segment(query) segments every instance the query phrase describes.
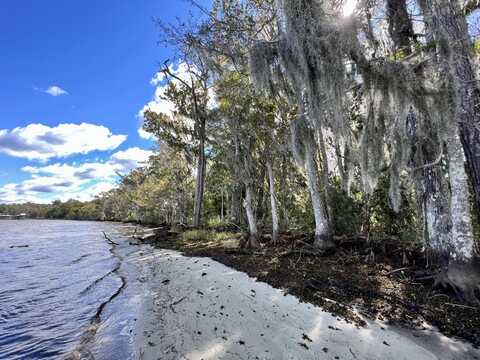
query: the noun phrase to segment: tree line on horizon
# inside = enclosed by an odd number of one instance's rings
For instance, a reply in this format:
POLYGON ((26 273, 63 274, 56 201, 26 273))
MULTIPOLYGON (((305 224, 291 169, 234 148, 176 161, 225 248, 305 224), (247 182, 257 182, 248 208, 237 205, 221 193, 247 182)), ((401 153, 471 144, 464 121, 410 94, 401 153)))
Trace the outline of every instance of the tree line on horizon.
POLYGON ((49 204, 39 204, 30 202, 26 203, 10 204, 0 204, 0 214, 17 216, 15 215, 25 214, 28 219, 55 219, 78 220, 93 220, 91 221, 103 220, 103 205, 100 198, 97 198, 91 201, 85 202, 72 199, 64 202, 57 200, 49 204))

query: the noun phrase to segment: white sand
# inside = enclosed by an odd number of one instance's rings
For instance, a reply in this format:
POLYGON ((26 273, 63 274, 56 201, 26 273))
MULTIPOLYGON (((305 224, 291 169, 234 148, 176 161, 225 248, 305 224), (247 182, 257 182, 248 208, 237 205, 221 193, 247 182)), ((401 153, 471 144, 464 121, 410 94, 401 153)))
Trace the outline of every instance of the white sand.
POLYGON ((143 309, 134 329, 134 343, 137 359, 154 360, 186 359, 190 360, 229 359, 354 359, 382 360, 395 359, 415 360, 430 359, 461 360, 480 359, 480 352, 468 344, 445 337, 433 329, 416 331, 395 328, 379 323, 367 321, 367 327, 359 328, 310 304, 300 303, 296 297, 285 295, 280 291, 207 258, 189 258, 172 251, 155 251, 136 260, 146 263, 143 285, 144 295, 143 309))

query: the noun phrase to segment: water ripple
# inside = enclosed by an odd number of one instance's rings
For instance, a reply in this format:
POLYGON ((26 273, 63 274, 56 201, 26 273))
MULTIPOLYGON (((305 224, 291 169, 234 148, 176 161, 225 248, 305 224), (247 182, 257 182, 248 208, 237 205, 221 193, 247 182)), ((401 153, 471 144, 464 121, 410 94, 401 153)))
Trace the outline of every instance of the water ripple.
POLYGON ((0 252, 6 254, 0 257, 0 273, 3 279, 0 283, 0 360, 33 359, 58 359, 66 356, 77 346, 82 337, 83 329, 89 325, 92 318, 98 315, 105 302, 118 294, 120 279, 113 274, 118 267, 118 262, 103 239, 102 231, 113 233, 118 226, 114 224, 88 222, 20 220, 22 221, 0 221, 0 252))

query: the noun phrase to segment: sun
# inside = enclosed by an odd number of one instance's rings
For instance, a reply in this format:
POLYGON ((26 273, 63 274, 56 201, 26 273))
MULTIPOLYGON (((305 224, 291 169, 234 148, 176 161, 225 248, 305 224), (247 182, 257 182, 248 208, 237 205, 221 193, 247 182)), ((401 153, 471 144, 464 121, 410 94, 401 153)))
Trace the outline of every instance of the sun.
POLYGON ((342 14, 347 17, 351 15, 354 11, 356 7, 357 3, 357 0, 346 0, 343 5, 342 14))

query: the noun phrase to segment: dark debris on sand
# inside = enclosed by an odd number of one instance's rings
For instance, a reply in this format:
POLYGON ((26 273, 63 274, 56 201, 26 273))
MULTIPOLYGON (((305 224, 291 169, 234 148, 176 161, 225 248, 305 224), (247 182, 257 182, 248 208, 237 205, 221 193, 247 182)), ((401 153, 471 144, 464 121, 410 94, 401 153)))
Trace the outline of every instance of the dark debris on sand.
POLYGON ((394 324, 420 329, 424 321, 438 327, 443 334, 467 340, 476 346, 480 346, 480 307, 459 300, 454 294, 441 289, 432 289, 433 281, 418 281, 416 274, 425 270, 424 261, 418 253, 400 250, 396 251, 376 252, 374 262, 361 248, 340 246, 335 252, 322 256, 317 256, 310 251, 295 247, 295 238, 291 236, 284 236, 278 245, 274 246, 264 242, 259 250, 251 251, 224 247, 222 243, 202 242, 185 242, 176 234, 171 232, 166 235, 159 236, 154 244, 159 248, 183 251, 186 256, 208 257, 247 274, 297 297, 303 301, 320 306, 334 316, 339 316, 360 326, 365 326, 364 321, 352 310, 354 305, 368 319, 378 319, 394 324), (409 258, 405 266, 406 253, 409 258), (388 257, 385 253, 396 255, 388 257))

